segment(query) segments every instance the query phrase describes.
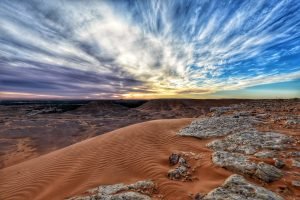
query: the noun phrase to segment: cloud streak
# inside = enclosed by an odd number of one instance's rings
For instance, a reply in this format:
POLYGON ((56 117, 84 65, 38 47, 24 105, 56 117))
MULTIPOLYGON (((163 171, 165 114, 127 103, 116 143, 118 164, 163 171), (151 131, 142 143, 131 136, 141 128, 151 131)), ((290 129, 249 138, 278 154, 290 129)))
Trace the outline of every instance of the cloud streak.
POLYGON ((262 84, 294 80, 300 78, 300 3, 295 0, 272 1, 268 0, 254 1, 190 1, 184 0, 148 1, 61 1, 7 1, 0 1, 0 91, 14 94, 21 93, 49 95, 76 98, 91 97, 103 98, 179 96, 191 94, 199 96, 225 90, 239 89, 262 84))

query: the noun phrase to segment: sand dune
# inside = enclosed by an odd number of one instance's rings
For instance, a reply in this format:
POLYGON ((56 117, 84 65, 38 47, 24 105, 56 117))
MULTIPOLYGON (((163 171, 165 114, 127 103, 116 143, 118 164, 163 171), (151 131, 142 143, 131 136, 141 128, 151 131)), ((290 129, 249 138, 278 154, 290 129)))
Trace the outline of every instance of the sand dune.
POLYGON ((191 119, 173 119, 171 120, 159 120, 142 123, 123 128, 94 138, 89 139, 65 148, 31 160, 0 170, 0 199, 60 199, 82 193, 88 189, 99 185, 119 183, 130 183, 140 180, 151 179, 158 184, 159 192, 167 199, 189 199, 189 195, 193 193, 202 192, 206 193, 219 185, 232 173, 224 169, 216 167, 211 163, 211 151, 204 146, 209 140, 199 140, 194 138, 182 137, 176 135, 177 131, 191 122, 191 119), (195 152, 200 153, 201 156, 199 169, 196 172, 195 176, 199 177, 200 181, 187 182, 171 181, 167 178, 167 173, 170 168, 168 162, 168 158, 171 153, 176 151, 195 152))

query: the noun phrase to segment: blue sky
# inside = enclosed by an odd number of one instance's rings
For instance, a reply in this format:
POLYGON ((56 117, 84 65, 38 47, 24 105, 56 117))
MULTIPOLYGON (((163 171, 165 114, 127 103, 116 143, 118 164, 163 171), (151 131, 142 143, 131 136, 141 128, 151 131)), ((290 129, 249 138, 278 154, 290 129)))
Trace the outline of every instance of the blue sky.
POLYGON ((143 0, 129 1, 121 0, 99 1, 60 1, 56 0, 46 1, 32 1, 2 0, 0 4, 0 98, 138 98, 285 98, 300 97, 299 87, 300 75, 300 0, 256 0, 250 1, 228 0, 143 0))

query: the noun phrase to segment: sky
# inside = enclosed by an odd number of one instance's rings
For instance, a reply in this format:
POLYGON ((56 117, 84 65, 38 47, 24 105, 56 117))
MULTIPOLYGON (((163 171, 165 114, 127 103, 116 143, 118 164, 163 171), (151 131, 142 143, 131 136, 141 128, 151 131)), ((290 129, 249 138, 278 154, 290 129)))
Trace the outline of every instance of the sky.
POLYGON ((237 0, 117 0, 62 1, 56 0, 36 1, 0 0, 0 99, 45 99, 119 99, 188 98, 287 98, 300 97, 300 0, 253 0, 249 1, 237 0))

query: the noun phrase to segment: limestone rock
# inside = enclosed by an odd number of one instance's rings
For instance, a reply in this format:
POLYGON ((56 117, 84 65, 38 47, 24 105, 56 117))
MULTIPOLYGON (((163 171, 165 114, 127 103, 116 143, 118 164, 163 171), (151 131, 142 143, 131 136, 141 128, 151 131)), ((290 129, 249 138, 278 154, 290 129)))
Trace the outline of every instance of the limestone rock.
POLYGON ((214 152, 212 156, 212 160, 215 165, 225 168, 231 171, 236 172, 241 174, 250 175, 254 174, 256 169, 256 164, 252 162, 250 162, 248 158, 241 154, 236 153, 232 153, 223 151, 216 151, 218 152, 214 152))
POLYGON ((152 181, 148 180, 145 181, 139 181, 135 183, 127 185, 126 185, 122 183, 118 184, 101 186, 91 189, 86 192, 89 194, 82 196, 78 196, 69 198, 68 200, 151 200, 151 197, 145 194, 152 194, 155 188, 155 184, 152 181))
POLYGON ((230 116, 226 116, 214 117, 207 118, 194 120, 190 125, 180 130, 179 135, 184 136, 189 136, 196 137, 201 139, 205 138, 218 137, 247 130, 253 130, 253 124, 257 123, 257 122, 254 117, 244 117, 234 118, 231 114, 230 116))
POLYGON ((283 176, 283 174, 281 170, 271 165, 267 164, 263 162, 261 162, 257 164, 257 169, 254 175, 260 179, 268 183, 271 182, 278 180, 283 176))
POLYGON ((254 154, 254 156, 258 158, 274 158, 276 156, 276 152, 272 151, 261 151, 254 154))
POLYGON ((272 132, 270 132, 246 131, 248 132, 241 132, 235 133, 225 137, 224 139, 215 140, 206 145, 215 151, 219 150, 249 154, 253 154, 261 149, 278 150, 282 150, 290 147, 295 142, 293 138, 289 136, 283 134, 272 132))
POLYGON ((206 196, 201 199, 206 200, 242 200, 246 199, 253 200, 283 200, 283 198, 275 193, 262 187, 258 186, 247 181, 241 176, 239 175, 232 175, 228 178, 227 178, 223 185, 209 192, 206 196))
POLYGON ((233 153, 222 151, 218 151, 213 153, 212 158, 213 163, 218 166, 222 167, 234 172, 241 174, 250 176, 254 176, 268 183, 277 180, 279 180, 283 175, 282 171, 271 165, 261 162, 257 164, 253 162, 250 161, 245 155, 237 153, 233 153))

